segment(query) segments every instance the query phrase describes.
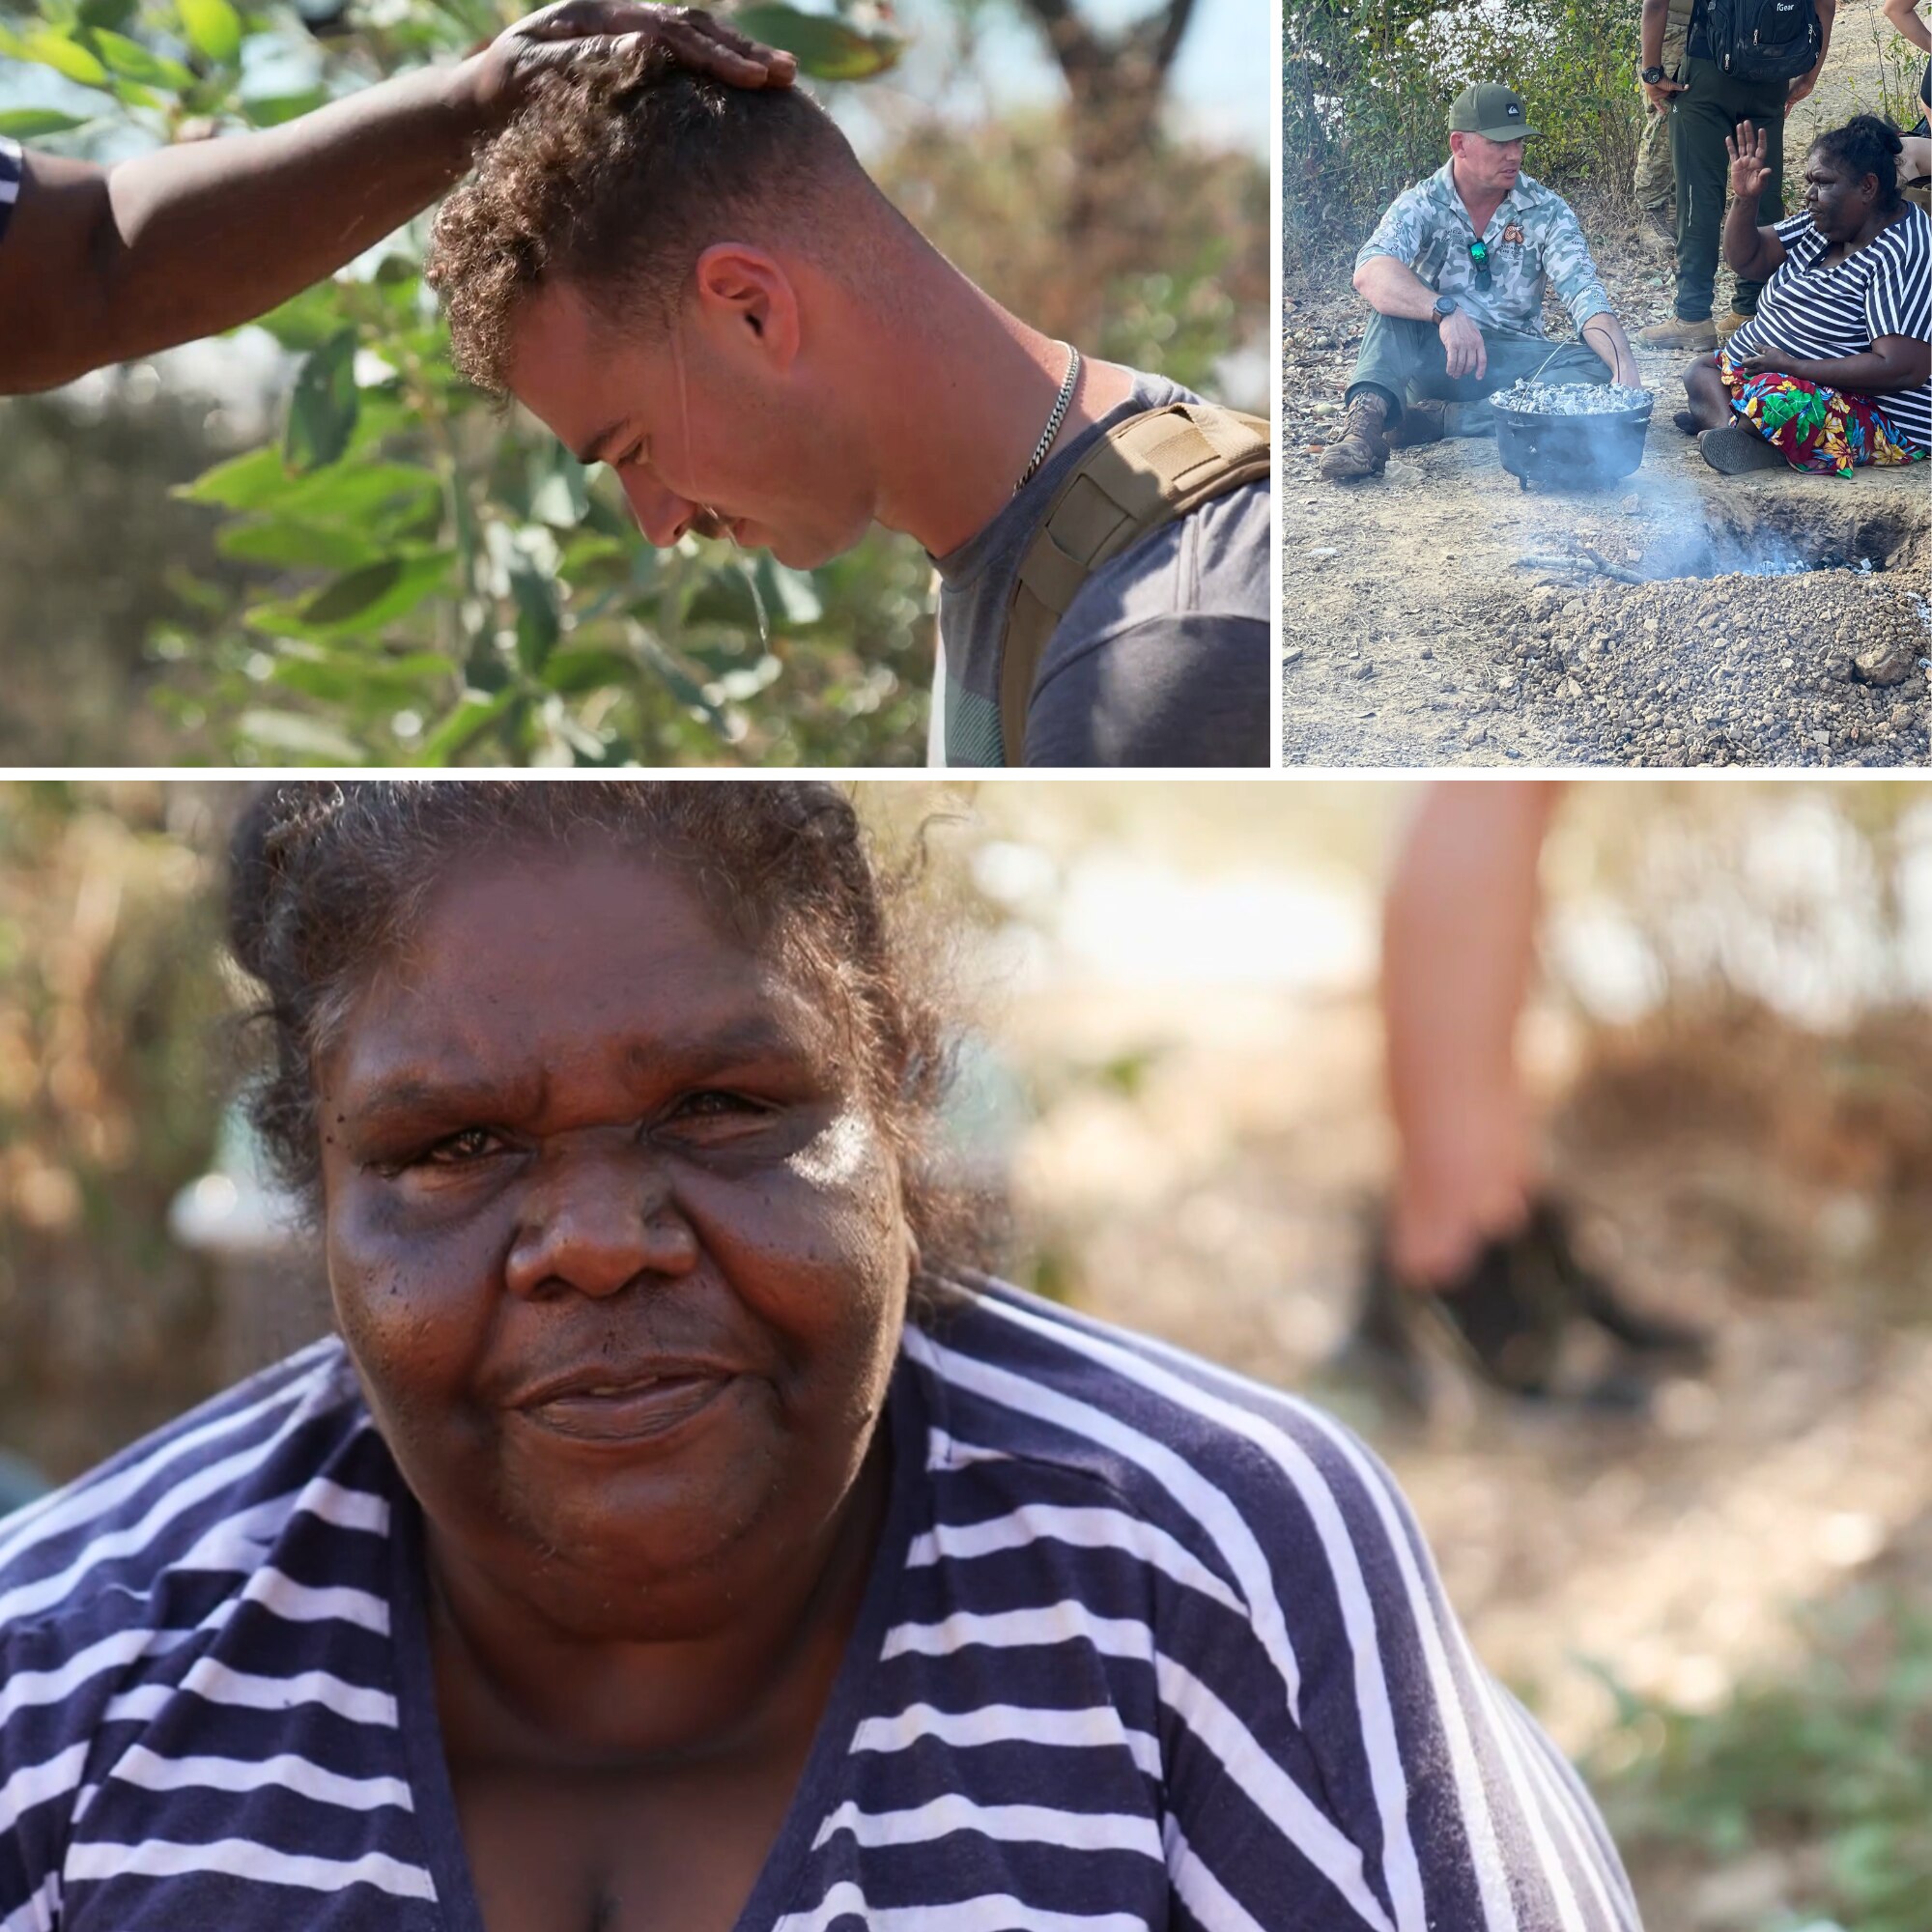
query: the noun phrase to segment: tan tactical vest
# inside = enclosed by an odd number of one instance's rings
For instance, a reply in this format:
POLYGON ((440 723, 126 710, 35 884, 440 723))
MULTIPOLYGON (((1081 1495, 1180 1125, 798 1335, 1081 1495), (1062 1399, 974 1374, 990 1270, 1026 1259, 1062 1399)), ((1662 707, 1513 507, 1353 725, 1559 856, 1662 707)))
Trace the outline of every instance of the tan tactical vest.
POLYGON ((1211 499, 1270 473, 1271 457, 1267 420, 1213 405, 1177 404, 1143 412, 1095 441, 1060 490, 1021 562, 1003 640, 999 689, 1004 762, 1010 767, 1023 763, 1028 709, 1048 640, 1080 588, 1094 571, 1145 536, 1211 499))

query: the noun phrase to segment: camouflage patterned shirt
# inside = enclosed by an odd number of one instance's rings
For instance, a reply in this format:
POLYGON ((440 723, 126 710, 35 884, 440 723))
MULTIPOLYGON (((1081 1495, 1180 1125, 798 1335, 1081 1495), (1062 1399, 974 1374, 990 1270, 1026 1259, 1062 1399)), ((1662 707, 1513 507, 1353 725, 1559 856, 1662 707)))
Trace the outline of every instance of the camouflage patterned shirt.
POLYGON ((1483 232, 1490 258, 1490 287, 1480 288, 1468 247, 1477 239, 1466 208, 1454 184, 1451 163, 1395 199, 1356 256, 1356 268, 1378 254, 1401 261, 1440 295, 1452 296, 1483 330, 1543 336, 1542 308, 1546 281, 1552 285, 1579 330, 1587 317, 1612 309, 1575 215, 1563 198, 1526 175, 1520 175, 1483 232))

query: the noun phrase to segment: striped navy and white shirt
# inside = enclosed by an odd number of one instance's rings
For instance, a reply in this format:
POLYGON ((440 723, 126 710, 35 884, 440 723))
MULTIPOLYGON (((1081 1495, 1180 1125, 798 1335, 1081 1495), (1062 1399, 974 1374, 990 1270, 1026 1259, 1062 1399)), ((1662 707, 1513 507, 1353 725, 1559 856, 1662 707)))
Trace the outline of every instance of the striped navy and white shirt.
MULTIPOLYGON (((791 1808, 739 1924, 750 1932, 1638 1932, 1634 1898, 1593 1804, 1561 1756, 1472 1657, 1406 1505, 1369 1451, 1308 1405, 995 1284, 907 1338, 890 1404, 893 1496, 853 1636, 791 1808)), ((334 1341, 236 1388, 0 1528, 0 1927, 6 1932, 481 1932, 439 1736, 425 1617, 420 1520, 334 1341)))
MULTIPOLYGON (((1867 353, 1878 336, 1898 335, 1921 341, 1932 335, 1932 221, 1916 204, 1904 203, 1905 212, 1868 243, 1833 266, 1817 266, 1831 244, 1805 213, 1776 225, 1787 254, 1763 290, 1756 315, 1730 337, 1729 355, 1739 358, 1772 346, 1804 361, 1840 359, 1867 353)), ((1875 393, 1872 398, 1886 419, 1918 448, 1932 450, 1932 383, 1909 390, 1875 393)))
POLYGON ((18 196, 23 176, 23 157, 20 146, 9 137, 0 136, 0 242, 4 240, 18 196))

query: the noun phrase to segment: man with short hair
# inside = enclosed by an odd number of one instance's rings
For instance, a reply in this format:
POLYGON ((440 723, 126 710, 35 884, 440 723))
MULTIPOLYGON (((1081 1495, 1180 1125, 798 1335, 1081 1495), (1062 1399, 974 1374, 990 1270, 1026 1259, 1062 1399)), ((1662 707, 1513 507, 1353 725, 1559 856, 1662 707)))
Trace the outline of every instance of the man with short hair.
MULTIPOLYGON (((799 568, 815 567, 852 547, 875 522, 913 535, 937 561, 941 592, 940 755, 945 763, 1266 765, 1269 753, 1269 506, 1265 435, 1256 438, 1263 472, 1144 533, 1090 572, 1087 560, 1124 516, 1087 467, 1095 443, 1128 420, 1199 403, 1164 379, 1084 357, 1011 315, 945 261, 876 188, 831 120, 801 93, 737 94, 648 61, 582 62, 546 83, 530 110, 480 153, 476 174, 443 205, 427 270, 445 303, 458 365, 484 387, 514 394, 583 460, 612 466, 646 539, 665 547, 694 533, 724 534, 799 568), (1009 628, 1026 598, 1049 633, 1036 668, 1012 690, 1009 628), (1084 494, 1069 509, 1082 530, 1040 550, 1035 540, 1077 469, 1084 494)), ((1173 439, 1201 440, 1200 468, 1214 471, 1219 425, 1175 414, 1173 439)))
POLYGON ((1630 345, 1596 270, 1575 215, 1563 198, 1520 172, 1524 142, 1532 132, 1521 98, 1505 86, 1484 82, 1465 88, 1449 110, 1451 157, 1436 174, 1399 196, 1357 255, 1353 285, 1373 309, 1347 394, 1348 410, 1341 434, 1321 458, 1320 473, 1330 481, 1350 481, 1381 472, 1390 449, 1492 431, 1494 413, 1483 397, 1517 381, 1642 384, 1630 345), (1542 307, 1546 283, 1555 286, 1582 340, 1553 345, 1543 331, 1542 307))
POLYGON ((1638 342, 1660 349, 1712 351, 1755 314, 1761 283, 1738 279, 1730 313, 1719 323, 1712 315, 1730 165, 1725 144, 1745 120, 1766 130, 1769 172, 1759 201, 1757 226, 1774 228, 1782 216, 1782 141, 1785 111, 1811 94, 1828 49, 1837 0, 1734 0, 1715 18, 1709 0, 1694 0, 1683 59, 1674 78, 1666 71, 1664 44, 1673 0, 1642 0, 1640 80, 1651 105, 1667 115, 1677 199, 1677 276, 1673 319, 1640 329, 1638 342))
POLYGON ((690 9, 615 0, 563 0, 517 22, 461 63, 423 68, 367 87, 279 127, 159 149, 107 165, 29 150, 0 135, 0 396, 53 388, 98 367, 153 353, 253 320, 353 259, 424 208, 467 169, 474 141, 505 121, 525 98, 532 74, 599 47, 645 43, 720 80, 744 88, 788 87, 797 64, 690 9))

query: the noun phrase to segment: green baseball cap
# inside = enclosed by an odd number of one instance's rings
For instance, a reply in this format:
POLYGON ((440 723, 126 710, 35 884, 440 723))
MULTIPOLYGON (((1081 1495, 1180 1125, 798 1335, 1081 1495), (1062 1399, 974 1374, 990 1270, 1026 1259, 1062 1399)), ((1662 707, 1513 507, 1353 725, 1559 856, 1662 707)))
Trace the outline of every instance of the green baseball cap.
POLYGON ((1525 137, 1536 131, 1527 125, 1526 108, 1520 95, 1498 83, 1475 83, 1464 89, 1452 104, 1447 122, 1450 131, 1473 132, 1493 140, 1506 141, 1525 137))

